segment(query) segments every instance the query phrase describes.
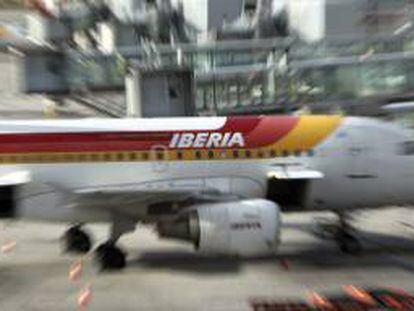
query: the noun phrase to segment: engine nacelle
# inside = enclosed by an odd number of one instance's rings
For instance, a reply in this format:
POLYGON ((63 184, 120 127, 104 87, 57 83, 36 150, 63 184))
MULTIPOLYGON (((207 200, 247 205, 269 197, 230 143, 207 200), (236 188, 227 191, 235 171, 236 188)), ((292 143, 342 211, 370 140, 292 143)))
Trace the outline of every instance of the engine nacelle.
POLYGON ((192 242, 201 253, 207 254, 249 257, 264 256, 274 254, 276 251, 280 241, 281 215, 279 207, 273 202, 261 199, 254 199, 232 202, 218 203, 201 205, 191 208, 183 215, 172 221, 166 221, 158 223, 158 230, 160 237, 180 239, 192 242))

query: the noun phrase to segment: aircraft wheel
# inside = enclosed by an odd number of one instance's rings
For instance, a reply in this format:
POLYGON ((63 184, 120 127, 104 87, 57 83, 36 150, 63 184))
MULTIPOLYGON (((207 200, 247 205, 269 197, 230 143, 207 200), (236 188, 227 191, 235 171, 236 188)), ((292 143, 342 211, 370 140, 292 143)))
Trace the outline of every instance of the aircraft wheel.
POLYGON ((350 234, 348 233, 340 233, 337 238, 337 241, 340 248, 343 253, 354 255, 360 254, 362 251, 362 246, 359 240, 350 234))
POLYGON ((85 253, 89 252, 92 246, 92 242, 89 234, 84 231, 78 226, 74 226, 67 230, 64 234, 61 239, 61 243, 64 251, 72 253, 85 253))
POLYGON ((108 270, 118 270, 123 269, 126 265, 126 255, 124 251, 114 245, 110 243, 106 243, 101 245, 96 249, 95 254, 95 261, 100 267, 101 271, 108 270))

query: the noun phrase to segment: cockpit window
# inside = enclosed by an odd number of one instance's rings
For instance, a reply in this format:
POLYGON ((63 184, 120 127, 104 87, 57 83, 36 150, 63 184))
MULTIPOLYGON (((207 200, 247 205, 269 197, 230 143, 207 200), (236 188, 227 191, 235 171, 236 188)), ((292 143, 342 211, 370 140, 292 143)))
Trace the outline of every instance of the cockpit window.
POLYGON ((401 155, 414 155, 414 141, 408 141, 401 143, 399 150, 401 155))

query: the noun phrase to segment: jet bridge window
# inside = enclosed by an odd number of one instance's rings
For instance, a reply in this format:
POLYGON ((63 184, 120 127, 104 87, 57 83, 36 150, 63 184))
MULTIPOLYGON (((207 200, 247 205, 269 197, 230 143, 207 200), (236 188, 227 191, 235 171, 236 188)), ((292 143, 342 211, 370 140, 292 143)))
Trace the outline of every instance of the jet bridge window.
POLYGON ((401 143, 399 149, 399 153, 402 155, 410 155, 414 156, 414 141, 408 141, 401 143))

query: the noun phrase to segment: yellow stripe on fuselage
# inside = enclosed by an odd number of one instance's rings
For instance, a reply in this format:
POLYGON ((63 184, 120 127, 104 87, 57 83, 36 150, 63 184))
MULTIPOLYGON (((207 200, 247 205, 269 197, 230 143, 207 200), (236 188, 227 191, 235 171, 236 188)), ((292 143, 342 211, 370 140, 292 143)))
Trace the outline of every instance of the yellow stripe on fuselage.
POLYGON ((302 116, 295 128, 282 139, 271 146, 277 150, 286 150, 292 152, 298 150, 310 150, 314 148, 329 137, 340 125, 343 121, 343 117, 339 116, 302 116))

